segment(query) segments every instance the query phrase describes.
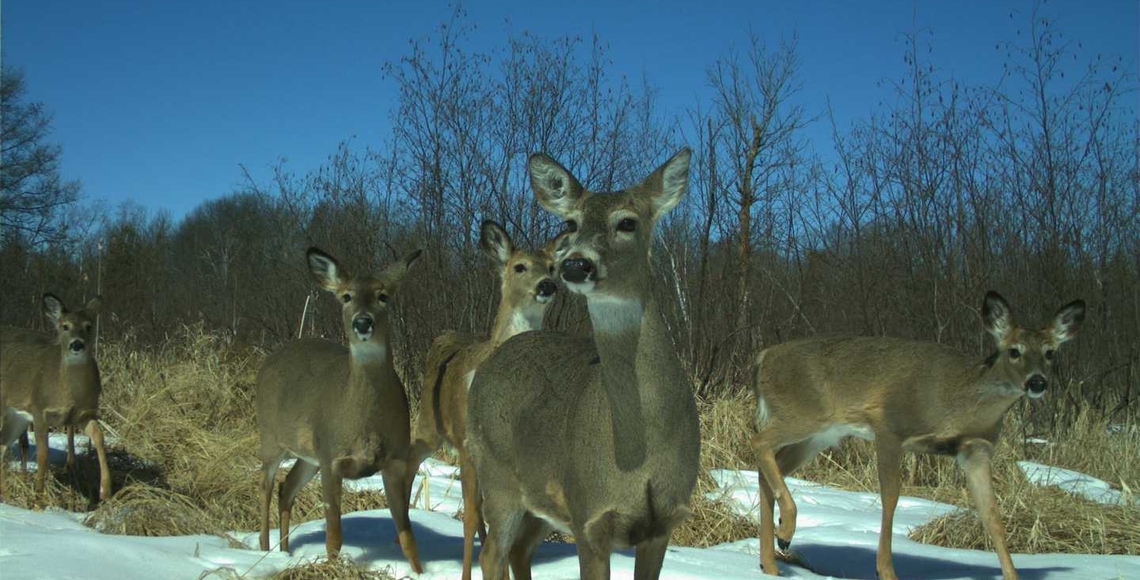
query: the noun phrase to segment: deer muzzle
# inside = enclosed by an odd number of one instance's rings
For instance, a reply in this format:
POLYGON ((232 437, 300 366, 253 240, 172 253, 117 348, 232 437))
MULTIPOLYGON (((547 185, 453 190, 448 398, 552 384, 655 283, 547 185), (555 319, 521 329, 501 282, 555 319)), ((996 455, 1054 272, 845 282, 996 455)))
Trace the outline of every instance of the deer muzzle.
POLYGON ((72 353, 77 354, 82 353, 85 347, 84 341, 80 339, 73 339, 69 344, 69 349, 72 353))
POLYGON ((1039 374, 1034 374, 1025 382, 1025 386, 1027 394, 1030 398, 1039 398, 1043 396, 1047 387, 1047 381, 1045 377, 1039 374))
POLYGON ((557 292, 557 287, 553 280, 544 277, 538 284, 536 288, 536 300, 541 303, 544 303, 550 300, 557 292))
POLYGON ((372 318, 367 316, 358 316, 353 319, 352 323, 352 327, 360 339, 367 340, 372 333, 374 326, 374 322, 372 318))
POLYGON ((596 272, 596 266, 592 261, 584 257, 571 257, 562 261, 561 268, 561 276, 564 281, 568 283, 575 284, 583 283, 594 276, 596 272))

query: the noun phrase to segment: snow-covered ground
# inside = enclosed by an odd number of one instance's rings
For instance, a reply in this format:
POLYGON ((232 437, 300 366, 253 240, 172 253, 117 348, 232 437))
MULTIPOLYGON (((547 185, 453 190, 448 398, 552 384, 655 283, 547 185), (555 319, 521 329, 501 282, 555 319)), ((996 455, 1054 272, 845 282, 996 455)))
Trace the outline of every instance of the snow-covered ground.
MULTIPOLYGON (((150 538, 103 535, 81 525, 82 515, 59 512, 33 512, 0 504, 0 579, 69 579, 102 580, 138 578, 254 578, 269 575, 297 562, 324 557, 324 521, 313 521, 297 525, 291 535, 292 554, 236 548, 231 544, 257 545, 257 531, 234 532, 229 539, 210 536, 150 538)), ((788 478, 800 509, 793 552, 816 572, 781 562, 782 575, 794 578, 875 578, 874 559, 880 517, 878 495, 842 491, 805 481, 788 478)), ((411 515, 420 554, 427 571, 418 578, 448 579, 460 576, 462 525, 452 517, 460 509, 460 490, 454 467, 428 460, 416 481, 417 501, 411 515)), ((895 521, 894 555, 897 572, 903 577, 945 580, 1001 578, 996 556, 990 552, 948 549, 919 544, 906 539, 908 529, 956 508, 944 504, 906 497, 900 499, 895 521)), ((662 577, 694 580, 766 577, 758 570, 757 539, 750 539, 705 549, 673 547, 666 556, 662 577)), ((395 533, 388 510, 373 510, 348 514, 343 518, 344 554, 373 568, 389 568, 397 578, 412 574, 394 541, 395 533)), ((1061 555, 1013 555, 1022 578, 1029 580, 1140 579, 1140 557, 1061 555)), ((756 515, 757 473, 717 469, 713 474, 724 497, 745 514, 756 515)), ((577 579, 577 561, 573 545, 545 544, 536 552, 533 569, 536 578, 577 579)), ((633 556, 629 550, 612 555, 613 578, 633 578, 633 556)), ((379 487, 378 476, 352 483, 355 489, 379 487)), ((1083 480, 1074 491, 1096 488, 1097 484, 1083 480)))

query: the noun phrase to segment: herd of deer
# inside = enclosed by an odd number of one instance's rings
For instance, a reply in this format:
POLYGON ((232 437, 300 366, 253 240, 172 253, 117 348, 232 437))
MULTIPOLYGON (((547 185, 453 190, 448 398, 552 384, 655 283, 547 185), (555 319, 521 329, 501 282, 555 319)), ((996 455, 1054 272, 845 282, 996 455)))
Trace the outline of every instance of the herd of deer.
MULTIPOLYGON (((564 231, 539 253, 518 249, 498 223, 482 224, 481 248, 494 259, 501 279, 501 301, 489 339, 451 332, 436 338, 428 354, 418 423, 412 431, 404 386, 393 366, 388 308, 419 250, 375 275, 353 275, 327 254, 313 247, 306 257, 315 282, 340 300, 347 345, 321 339, 296 339, 267 357, 257 378, 256 401, 262 466, 260 548, 268 551, 271 496, 282 459, 297 459, 279 487, 280 548, 288 551, 289 515, 298 491, 320 471, 328 556, 335 557, 341 548, 340 503, 342 481, 380 473, 402 551, 416 573, 423 571, 407 512, 418 465, 445 441, 458 452, 464 504, 463 578, 470 578, 475 535, 484 538, 479 560, 484 578, 529 579, 531 554, 554 528, 574 535, 582 578, 608 578, 611 550, 635 547, 635 579, 658 579, 671 531, 687 517, 698 474, 700 432, 693 391, 672 346, 653 288, 649 259, 655 224, 680 201, 687 187, 690 152, 683 149, 634 187, 611 193, 587 192, 569 171, 544 154, 531 155, 527 168, 538 203, 565 221, 564 231), (586 298, 593 336, 541 331, 545 310, 557 291, 556 281, 586 298)), ((990 462, 1005 412, 1018 398, 1043 396, 1057 347, 1074 336, 1084 316, 1084 302, 1075 301, 1059 309, 1048 327, 1035 331, 1015 325, 1009 305, 992 291, 984 297, 981 316, 996 345, 992 355, 980 361, 933 343, 882 337, 815 338, 780 344, 757 353, 754 371, 755 429, 750 443, 758 456, 761 490, 760 566, 765 573, 778 575, 774 542, 786 551, 795 532, 796 506, 783 478, 847 435, 875 441, 883 508, 876 569, 881 580, 896 579, 891 557, 892 518, 899 494, 902 451, 955 456, 999 558, 1004 579, 1016 579, 991 486, 990 462), (776 502, 782 516, 773 522, 776 502)), ((42 492, 47 468, 48 427, 84 427, 99 454, 101 498, 107 498, 111 485, 98 421, 99 371, 92 353, 98 298, 71 312, 53 295, 44 295, 44 313, 55 324, 55 337, 5 326, 0 334, 0 438, 5 450, 35 422, 36 490, 42 492)))

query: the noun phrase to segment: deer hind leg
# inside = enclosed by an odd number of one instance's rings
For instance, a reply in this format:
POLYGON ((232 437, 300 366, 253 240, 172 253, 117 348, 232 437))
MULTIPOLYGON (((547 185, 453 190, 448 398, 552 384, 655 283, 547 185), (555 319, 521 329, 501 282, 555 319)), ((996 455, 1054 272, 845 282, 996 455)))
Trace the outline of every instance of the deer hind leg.
POLYGON ((961 445, 957 459, 959 465, 965 473, 969 491, 997 553, 1002 571, 1004 580, 1018 580, 1018 574, 1013 565, 1005 540, 1005 532, 1000 516, 992 486, 991 462, 992 456, 992 444, 983 440, 972 440, 961 445))
MULTIPOLYGON (((610 543, 609 538, 593 537, 587 538, 575 533, 577 541, 577 549, 579 561, 581 580, 608 580, 610 576, 610 543)), ((591 528, 587 524, 587 529, 591 528)))
MULTIPOLYGON (((420 414, 413 432, 413 442, 409 449, 406 483, 408 502, 410 507, 414 486, 415 477, 422 462, 439 448, 441 444, 440 437, 436 430, 431 409, 421 409, 420 414)), ((423 505, 424 509, 430 509, 430 506, 423 505)))
POLYGON ((263 551, 269 551, 269 517, 271 497, 276 473, 279 465, 279 460, 275 458, 271 461, 263 461, 259 489, 260 487, 260 493, 261 523, 259 537, 259 548, 263 551))
POLYGON ((524 515, 514 542, 509 551, 509 557, 510 567, 514 580, 531 580, 531 560, 536 549, 550 532, 552 528, 549 524, 540 518, 528 513, 524 515))
POLYGON ((795 530, 797 509, 785 482, 776 458, 776 447, 768 441, 771 431, 760 433, 752 438, 751 446, 758 454, 758 470, 760 478, 766 482, 774 500, 779 503, 780 511, 779 527, 776 532, 777 542, 782 550, 788 550, 795 530))
MULTIPOLYGON (((764 573, 771 575, 779 575, 779 570, 776 562, 774 545, 774 513, 775 495, 772 488, 761 469, 759 473, 760 495, 759 499, 760 507, 760 552, 761 568, 764 573)), ((780 448, 775 454, 775 460, 781 477, 793 473, 808 462, 820 451, 820 447, 816 445, 809 439, 780 448)), ((781 517, 785 513, 781 508, 781 517)))
POLYGON ((897 580, 892 557, 893 518, 900 492, 902 451, 900 442, 888 433, 876 433, 875 440, 882 509, 880 534, 876 562, 877 575, 880 580, 897 580))
MULTIPOLYGON (((305 486, 319 471, 319 465, 298 459, 286 476, 285 480, 279 487, 278 508, 279 512, 279 543, 281 551, 289 552, 289 537, 291 517, 291 512, 298 494, 305 486)), ((273 490, 270 486, 270 495, 273 490)))
MULTIPOLYGON (((459 454, 461 486, 462 487, 464 536, 463 543, 463 563, 462 580, 470 580, 473 561, 474 538, 482 522, 481 498, 476 479, 474 466, 465 450, 460 449, 459 454)), ((485 530, 482 537, 485 542, 485 530)), ((516 571, 516 580, 519 578, 516 571)))
POLYGON ((415 573, 423 573, 423 567, 418 557, 418 549, 410 524, 408 500, 405 492, 408 486, 406 481, 415 475, 407 471, 407 463, 400 461, 392 461, 382 472, 382 476, 389 507, 397 532, 401 550, 415 573))
POLYGON ((507 564, 510 550, 516 543, 525 517, 529 515, 512 495, 517 492, 517 488, 513 489, 491 486, 486 486, 488 492, 498 490, 500 494, 493 494, 485 497, 483 512, 490 526, 479 556, 479 561, 483 579, 498 580, 505 579, 508 571, 507 564))
POLYGON ((20 462, 21 472, 26 473, 27 471, 27 462, 30 446, 28 435, 25 429, 19 436, 19 440, 20 462))
MULTIPOLYGON (((103 433, 96 420, 90 420, 85 427, 85 431, 96 451, 99 469, 99 499, 105 501, 110 497, 112 489, 112 480, 107 458, 103 433)), ((74 433, 75 429, 69 426, 68 439, 69 451, 73 452, 74 433)))
POLYGON ((635 567, 634 576, 635 580, 657 580, 660 575, 664 557, 668 546, 669 535, 664 535, 645 540, 635 548, 635 567))
POLYGON ((760 490, 759 502, 760 506, 760 535, 759 539, 760 565, 763 572, 770 575, 780 575, 776 562, 774 544, 774 513, 775 495, 761 471, 759 478, 760 490))

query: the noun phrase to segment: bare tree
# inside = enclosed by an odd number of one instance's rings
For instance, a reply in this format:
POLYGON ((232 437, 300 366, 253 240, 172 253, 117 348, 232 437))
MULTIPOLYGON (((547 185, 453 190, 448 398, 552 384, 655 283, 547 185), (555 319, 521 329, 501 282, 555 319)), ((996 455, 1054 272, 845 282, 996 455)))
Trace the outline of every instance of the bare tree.
POLYGON ((20 70, 4 67, 0 73, 0 182, 0 228, 7 237, 9 232, 16 232, 34 245, 58 240, 65 234, 66 226, 57 219, 62 209, 76 201, 80 188, 78 181, 64 179, 60 172, 61 146, 48 141, 51 128, 51 116, 40 102, 28 102, 24 74, 20 70))

